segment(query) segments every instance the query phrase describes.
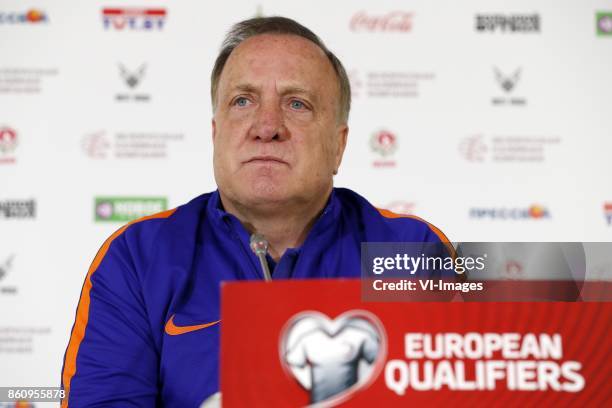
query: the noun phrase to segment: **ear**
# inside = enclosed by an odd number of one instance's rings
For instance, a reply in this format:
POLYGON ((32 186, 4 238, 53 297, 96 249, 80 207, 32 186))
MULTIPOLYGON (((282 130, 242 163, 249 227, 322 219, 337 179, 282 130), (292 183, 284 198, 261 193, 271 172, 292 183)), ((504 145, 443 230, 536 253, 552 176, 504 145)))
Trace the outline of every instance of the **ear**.
POLYGON ((334 174, 337 174, 338 170, 340 166, 347 142, 349 129, 347 124, 346 123, 339 125, 336 131, 336 152, 335 161, 334 174))

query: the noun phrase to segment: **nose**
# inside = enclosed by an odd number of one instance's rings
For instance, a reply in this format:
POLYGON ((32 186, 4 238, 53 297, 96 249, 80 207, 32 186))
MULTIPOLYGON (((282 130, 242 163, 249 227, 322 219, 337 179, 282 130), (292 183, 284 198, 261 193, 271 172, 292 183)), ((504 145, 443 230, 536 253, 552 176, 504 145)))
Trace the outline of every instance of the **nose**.
POLYGON ((268 101, 263 101, 257 110, 255 119, 250 131, 250 135, 253 139, 260 140, 264 142, 274 141, 272 140, 280 141, 284 140, 288 137, 288 132, 285 126, 283 112, 277 101, 270 100, 268 101))

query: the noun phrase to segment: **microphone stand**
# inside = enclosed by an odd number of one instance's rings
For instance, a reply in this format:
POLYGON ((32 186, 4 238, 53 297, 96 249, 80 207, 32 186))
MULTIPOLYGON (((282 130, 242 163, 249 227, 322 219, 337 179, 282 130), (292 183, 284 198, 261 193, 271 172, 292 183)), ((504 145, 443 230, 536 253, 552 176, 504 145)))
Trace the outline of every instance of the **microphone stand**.
POLYGON ((268 242, 262 234, 255 233, 250 236, 250 246, 251 250, 255 253, 259 260, 263 273, 265 281, 271 281, 272 279, 268 264, 265 256, 267 252, 268 248, 268 242))

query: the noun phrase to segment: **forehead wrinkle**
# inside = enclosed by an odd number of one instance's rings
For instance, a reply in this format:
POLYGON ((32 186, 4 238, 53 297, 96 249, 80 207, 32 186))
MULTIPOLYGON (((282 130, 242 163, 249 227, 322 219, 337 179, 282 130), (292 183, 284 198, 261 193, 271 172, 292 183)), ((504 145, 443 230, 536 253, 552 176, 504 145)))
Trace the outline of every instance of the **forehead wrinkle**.
POLYGON ((231 88, 234 90, 250 93, 257 93, 259 90, 259 88, 251 84, 247 83, 240 83, 231 88))
POLYGON ((239 90, 256 93, 261 93, 267 84, 253 83, 240 77, 245 75, 244 68, 249 67, 248 71, 255 73, 276 72, 278 68, 277 64, 284 64, 280 69, 290 66, 299 76, 310 71, 309 79, 317 83, 327 83, 329 77, 334 81, 333 86, 339 88, 332 91, 328 85, 324 85, 321 89, 309 89, 308 84, 299 83, 289 78, 282 79, 278 78, 283 84, 275 83, 277 94, 285 95, 294 92, 304 95, 314 102, 322 103, 330 91, 340 93, 338 80, 332 64, 322 50, 315 44, 298 36, 280 34, 260 34, 245 40, 230 54, 226 66, 221 75, 220 84, 224 78, 228 82, 230 93, 239 90), (304 63, 310 63, 317 60, 318 69, 305 68, 304 63), (251 85, 239 88, 230 84, 235 80, 241 84, 251 85), (271 56, 268 58, 260 58, 264 56, 271 56))

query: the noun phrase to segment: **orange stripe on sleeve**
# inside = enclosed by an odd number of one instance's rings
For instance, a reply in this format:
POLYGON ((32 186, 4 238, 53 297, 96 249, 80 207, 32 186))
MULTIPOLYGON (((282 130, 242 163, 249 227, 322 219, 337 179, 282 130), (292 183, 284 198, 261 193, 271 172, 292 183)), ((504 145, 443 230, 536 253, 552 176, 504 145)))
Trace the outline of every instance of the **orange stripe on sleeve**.
POLYGON ((399 218, 409 218, 418 220, 425 223, 438 237, 445 246, 453 258, 457 257, 456 256, 456 252, 449 240, 443 232, 438 228, 432 224, 421 218, 413 215, 409 215, 399 214, 393 212, 385 209, 376 208, 383 217, 392 219, 399 218))
POLYGON ((112 242, 126 230, 130 226, 136 223, 150 219, 167 218, 173 214, 176 209, 172 209, 135 220, 125 225, 115 232, 105 241, 95 257, 88 271, 82 290, 77 309, 75 321, 72 331, 65 357, 64 368, 62 375, 62 381, 65 391, 65 397, 62 401, 61 408, 67 408, 71 381, 76 372, 76 362, 79 349, 87 327, 89 317, 90 297, 90 293, 92 285, 91 280, 91 276, 97 269, 104 258, 112 242))

